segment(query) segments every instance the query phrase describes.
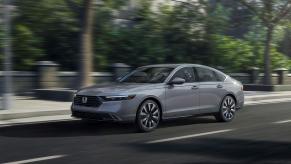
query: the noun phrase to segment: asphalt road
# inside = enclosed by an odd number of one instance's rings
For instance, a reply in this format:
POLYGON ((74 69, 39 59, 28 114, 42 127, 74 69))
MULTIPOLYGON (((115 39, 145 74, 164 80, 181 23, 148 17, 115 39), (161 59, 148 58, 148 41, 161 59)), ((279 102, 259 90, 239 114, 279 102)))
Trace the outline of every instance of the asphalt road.
POLYGON ((5 127, 0 127, 0 163, 27 160, 22 162, 27 162, 35 160, 39 163, 83 163, 114 164, 123 163, 127 164, 136 163, 155 163, 160 164, 165 163, 169 164, 174 163, 180 164, 205 163, 291 163, 291 101, 286 103, 249 106, 238 112, 236 119, 230 123, 217 123, 213 117, 189 118, 164 122, 156 131, 149 133, 137 133, 131 124, 86 123, 79 121, 70 121, 47 123, 43 123, 5 127))

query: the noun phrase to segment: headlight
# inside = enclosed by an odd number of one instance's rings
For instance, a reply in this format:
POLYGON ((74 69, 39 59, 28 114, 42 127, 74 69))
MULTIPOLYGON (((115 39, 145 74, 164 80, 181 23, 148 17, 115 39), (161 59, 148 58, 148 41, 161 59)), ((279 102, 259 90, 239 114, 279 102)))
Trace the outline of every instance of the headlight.
POLYGON ((136 96, 134 95, 130 95, 126 96, 122 95, 117 95, 115 96, 101 96, 101 98, 105 101, 117 101, 126 100, 130 100, 134 98, 136 96))

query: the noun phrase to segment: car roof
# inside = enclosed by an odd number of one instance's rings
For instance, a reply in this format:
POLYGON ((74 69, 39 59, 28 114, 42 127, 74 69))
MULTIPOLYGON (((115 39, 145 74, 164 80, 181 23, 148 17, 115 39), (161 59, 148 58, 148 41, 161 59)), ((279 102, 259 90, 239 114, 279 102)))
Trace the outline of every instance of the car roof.
POLYGON ((202 66, 204 65, 194 64, 182 63, 184 64, 158 64, 143 66, 144 67, 167 67, 174 68, 182 66, 202 66))
POLYGON ((155 67, 167 67, 171 68, 186 67, 202 67, 210 69, 223 74, 223 75, 228 76, 225 73, 217 69, 204 65, 196 64, 183 63, 181 64, 159 64, 149 65, 143 66, 140 68, 155 67))

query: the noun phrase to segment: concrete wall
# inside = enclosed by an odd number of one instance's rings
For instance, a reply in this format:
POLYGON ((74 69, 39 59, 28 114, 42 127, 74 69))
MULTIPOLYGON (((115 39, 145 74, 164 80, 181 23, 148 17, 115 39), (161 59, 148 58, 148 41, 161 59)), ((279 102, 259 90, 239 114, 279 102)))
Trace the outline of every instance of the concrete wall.
MULTIPOLYGON (((31 92, 35 89, 38 89, 37 84, 37 74, 38 73, 34 72, 15 71, 14 73, 13 71, 13 86, 14 92, 19 94, 27 92, 31 92)), ((65 88, 75 88, 77 80, 77 73, 75 72, 58 72, 57 76, 58 78, 58 82, 56 83, 59 85, 54 87, 65 88)), ((112 81, 113 77, 114 76, 110 73, 106 72, 94 72, 90 75, 94 77, 95 83, 100 83, 112 81)), ((252 84, 251 82, 251 78, 250 74, 246 73, 229 73, 229 75, 245 84, 252 84)), ((274 85, 277 85, 279 76, 276 73, 272 74, 272 81, 274 85)), ((0 93, 3 92, 3 72, 0 71, 0 83, 1 87, 0 89, 0 93)), ((290 85, 291 85, 291 74, 289 74, 286 78, 285 84, 290 85)), ((259 74, 259 76, 256 84, 261 84, 263 79, 263 74, 259 74)))
MULTIPOLYGON (((13 88, 14 92, 19 94, 27 92, 31 92, 35 89, 38 89, 37 84, 37 73, 35 72, 16 71, 12 73, 13 79, 13 88)), ((56 87, 65 88, 75 88, 77 79, 77 73, 75 72, 58 72, 58 76, 57 74, 58 80, 58 86, 54 86, 56 87)), ((95 83, 99 83, 111 81, 112 79, 112 74, 107 72, 94 72, 90 75, 94 77, 94 79, 95 83)), ((1 88, 0 89, 0 93, 4 92, 3 91, 3 73, 4 72, 0 71, 0 84, 1 88)))
MULTIPOLYGON (((244 84, 262 84, 263 82, 263 80, 264 74, 259 74, 258 78, 256 83, 252 83, 251 80, 251 75, 247 73, 229 73, 228 75, 234 78, 239 81, 240 81, 244 84)), ((278 80, 279 76, 277 74, 273 73, 272 76, 272 84, 274 85, 278 85, 278 80)), ((287 83, 285 83, 291 85, 291 74, 288 74, 288 78, 286 79, 287 83)))

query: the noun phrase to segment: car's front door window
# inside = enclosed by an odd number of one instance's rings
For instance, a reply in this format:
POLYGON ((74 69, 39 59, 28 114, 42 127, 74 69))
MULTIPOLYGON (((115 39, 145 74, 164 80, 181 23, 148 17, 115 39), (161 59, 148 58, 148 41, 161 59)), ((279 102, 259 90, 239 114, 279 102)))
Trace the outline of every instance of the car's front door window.
POLYGON ((182 68, 175 73, 171 79, 172 81, 173 79, 178 77, 179 78, 185 79, 185 83, 192 83, 196 80, 195 79, 194 73, 192 68, 188 67, 184 68, 182 68))

